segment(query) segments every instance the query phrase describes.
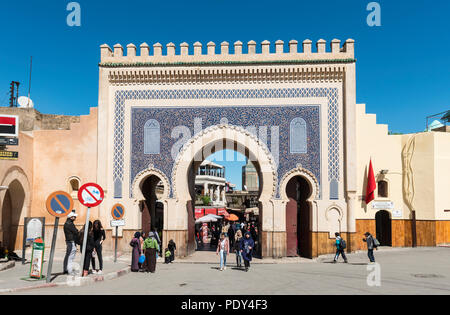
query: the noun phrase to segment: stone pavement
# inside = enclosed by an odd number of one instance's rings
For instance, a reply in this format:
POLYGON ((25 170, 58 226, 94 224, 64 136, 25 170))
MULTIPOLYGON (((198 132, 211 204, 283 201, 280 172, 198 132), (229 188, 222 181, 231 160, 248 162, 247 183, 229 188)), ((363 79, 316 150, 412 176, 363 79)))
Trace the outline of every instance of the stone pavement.
POLYGON ((408 294, 450 294, 450 248, 389 249, 382 249, 375 252, 375 256, 380 268, 380 286, 369 285, 369 280, 373 265, 368 265, 367 252, 348 254, 349 264, 340 263, 332 264, 332 255, 321 257, 312 263, 281 263, 275 264, 253 263, 248 273, 235 266, 234 258, 232 253, 227 270, 222 272, 218 271, 218 261, 214 264, 181 262, 167 265, 158 263, 155 274, 139 273, 130 273, 110 281, 98 282, 88 286, 52 288, 44 288, 20 292, 13 292, 9 294, 58 295, 89 294, 89 295, 102 294, 118 295, 123 294, 143 294, 156 295, 165 294, 202 296, 203 295, 278 295, 343 294, 347 295, 362 294, 408 294))
MULTIPOLYGON (((193 255, 186 257, 176 259, 173 263, 187 264, 185 263, 196 264, 218 264, 219 260, 219 256, 215 252, 201 251, 196 251, 193 255)), ((253 260, 253 264, 270 264, 293 263, 312 263, 316 261, 314 260, 298 257, 286 257, 281 259, 267 258, 262 259, 254 258, 253 260)), ((232 264, 235 264, 236 259, 235 253, 230 253, 227 258, 227 261, 232 264)))
MULTIPOLYGON (((104 253, 104 267, 102 275, 91 274, 87 277, 68 276, 62 274, 65 251, 56 251, 54 258, 52 270, 52 280, 48 284, 45 279, 40 280, 28 279, 30 268, 29 260, 23 265, 21 261, 16 261, 14 267, 0 272, 0 293, 22 291, 42 287, 79 286, 101 281, 108 280, 124 275, 130 271, 129 265, 127 257, 120 257, 122 253, 118 253, 118 258, 116 263, 114 263, 114 253, 108 252, 104 253)), ((46 277, 50 250, 45 249, 44 258, 43 275, 46 277)), ((79 269, 81 257, 79 250, 78 250, 74 261, 75 269, 79 269)), ((31 252, 28 250, 26 254, 26 258, 31 259, 31 252)), ((98 260, 96 257, 96 266, 98 269, 98 260)))

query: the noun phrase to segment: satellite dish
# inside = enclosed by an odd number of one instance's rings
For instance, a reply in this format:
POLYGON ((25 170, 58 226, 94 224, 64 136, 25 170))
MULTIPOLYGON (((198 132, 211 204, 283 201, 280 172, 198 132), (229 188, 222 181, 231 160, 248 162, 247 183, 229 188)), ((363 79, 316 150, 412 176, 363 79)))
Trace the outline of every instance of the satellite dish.
POLYGON ((27 97, 23 96, 22 96, 18 98, 18 104, 19 104, 21 108, 33 108, 34 106, 33 101, 27 97))

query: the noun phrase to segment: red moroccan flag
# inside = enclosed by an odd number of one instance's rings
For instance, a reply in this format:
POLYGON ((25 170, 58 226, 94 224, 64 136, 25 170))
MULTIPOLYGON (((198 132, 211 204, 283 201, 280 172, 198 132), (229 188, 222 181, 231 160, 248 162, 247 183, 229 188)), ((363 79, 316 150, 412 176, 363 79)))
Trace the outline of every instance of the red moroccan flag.
POLYGON ((367 186, 366 197, 366 204, 369 204, 373 199, 374 201, 374 194, 376 187, 376 183, 373 169, 372 162, 370 159, 370 164, 369 169, 367 186))

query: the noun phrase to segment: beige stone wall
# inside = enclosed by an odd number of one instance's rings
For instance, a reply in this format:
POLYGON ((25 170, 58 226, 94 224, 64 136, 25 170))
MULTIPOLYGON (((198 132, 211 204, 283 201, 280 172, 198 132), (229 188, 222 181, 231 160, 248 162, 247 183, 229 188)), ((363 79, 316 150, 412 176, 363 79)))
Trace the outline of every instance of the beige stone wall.
MULTIPOLYGON (((417 228, 417 246, 434 246, 438 244, 450 242, 447 230, 450 219, 450 213, 444 210, 450 210, 450 195, 448 191, 450 184, 450 132, 430 132, 402 135, 388 135, 387 125, 376 125, 376 116, 372 114, 365 114, 365 105, 358 105, 357 109, 358 187, 357 234, 368 231, 375 234, 375 215, 378 210, 372 208, 372 203, 367 206, 363 199, 366 193, 369 160, 372 158, 376 180, 384 179, 389 183, 388 198, 378 198, 378 188, 375 192, 375 201, 392 201, 394 205, 394 210, 402 210, 402 217, 392 217, 392 240, 393 246, 412 246, 411 224, 411 209, 416 210, 417 228), (386 175, 379 174, 381 170, 389 170, 386 175)), ((356 248, 364 248, 357 235, 358 244, 356 248)), ((392 214, 392 209, 384 209, 392 214)))
POLYGON ((47 114, 43 114, 33 108, 0 107, 0 114, 15 115, 19 116, 19 127, 20 131, 47 130, 69 130, 72 123, 80 123, 80 116, 55 115, 47 114))
MULTIPOLYGON (((370 159, 372 159, 373 167, 376 181, 383 180, 388 181, 388 198, 382 198, 378 196, 378 186, 375 192, 375 202, 380 201, 390 201, 394 203, 394 210, 402 210, 403 216, 396 219, 409 218, 409 210, 405 206, 403 201, 402 182, 402 160, 401 156, 402 140, 402 136, 388 135, 388 125, 376 124, 376 115, 372 114, 365 114, 365 104, 357 104, 356 136, 357 142, 357 158, 358 164, 356 172, 357 176, 358 197, 357 202, 357 214, 356 219, 373 219, 378 210, 372 208, 372 204, 366 205, 365 200, 370 159), (385 176, 381 174, 381 170, 389 170, 385 176)), ((390 213, 393 210, 387 209, 390 213)))
POLYGON ((15 242, 15 248, 21 248, 22 244, 22 236, 23 232, 20 228, 21 223, 23 226, 24 218, 31 214, 31 204, 32 200, 31 187, 33 179, 33 137, 27 133, 19 132, 19 146, 8 146, 6 150, 19 152, 19 157, 17 161, 0 160, 0 186, 4 186, 9 187, 10 191, 0 190, 0 241, 3 241, 3 222, 9 222, 10 218, 19 225, 14 224, 8 227, 11 229, 17 231, 17 236, 15 242), (20 187, 23 189, 24 195, 20 194, 20 187), (12 213, 12 219, 9 214, 10 210, 12 213), (16 193, 18 188, 19 194, 16 193), (16 180, 16 184, 12 183, 16 180))
POLYGON ((434 141, 435 149, 434 147, 435 161, 434 171, 435 181, 435 190, 434 194, 435 198, 435 215, 437 220, 450 220, 450 129, 449 132, 444 133, 438 132, 434 133, 434 141))
MULTIPOLYGON (((54 217, 47 213, 45 203, 47 198, 52 192, 60 190, 69 192, 69 179, 74 176, 80 180, 80 186, 89 182, 96 182, 97 158, 97 108, 91 108, 90 115, 81 116, 80 123, 72 124, 70 130, 64 130, 34 131, 34 149, 33 168, 34 172, 32 209, 31 214, 34 216, 46 216, 46 225, 50 226, 54 224, 54 217)), ((86 212, 86 208, 80 204, 76 197, 74 200, 74 207, 79 215, 75 224, 84 224, 86 212)), ((99 217, 98 208, 91 208, 91 222, 99 217)), ((64 237, 61 233, 58 238, 58 247, 64 246, 64 237)), ((65 219, 59 221, 61 226, 65 223, 65 219)), ((51 238, 51 233, 46 235, 51 238)), ((101 218, 105 225, 105 219, 101 218)))

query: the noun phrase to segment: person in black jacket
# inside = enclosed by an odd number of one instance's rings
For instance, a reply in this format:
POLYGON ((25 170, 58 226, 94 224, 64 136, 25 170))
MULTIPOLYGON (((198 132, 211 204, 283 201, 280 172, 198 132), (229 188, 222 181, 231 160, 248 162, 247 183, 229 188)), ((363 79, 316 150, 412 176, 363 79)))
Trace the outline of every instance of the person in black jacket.
MULTIPOLYGON (((83 277, 88 275, 89 273, 89 269, 93 252, 95 248, 94 234, 93 231, 93 225, 91 221, 89 221, 88 229, 87 230, 88 235, 87 233, 86 249, 84 262, 83 267, 83 277)), ((85 225, 82 230, 83 236, 86 231, 86 225, 85 225)))
POLYGON ((66 243, 66 254, 64 259, 63 270, 63 274, 69 274, 73 275, 73 262, 77 251, 76 246, 76 242, 78 238, 78 231, 74 224, 75 219, 78 215, 75 213, 75 209, 67 216, 67 220, 64 226, 64 231, 66 243))
POLYGON ((98 256, 99 264, 99 268, 101 269, 96 269, 95 262, 95 257, 93 254, 92 258, 92 261, 93 273, 102 274, 103 267, 102 250, 102 244, 106 237, 105 231, 103 228, 100 220, 95 220, 93 226, 93 230, 95 246, 95 251, 97 258, 98 256))
POLYGON ((171 253, 169 261, 171 264, 174 261, 175 257, 176 243, 171 239, 168 244, 168 249, 170 252, 171 253))

